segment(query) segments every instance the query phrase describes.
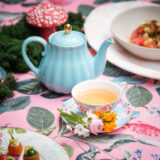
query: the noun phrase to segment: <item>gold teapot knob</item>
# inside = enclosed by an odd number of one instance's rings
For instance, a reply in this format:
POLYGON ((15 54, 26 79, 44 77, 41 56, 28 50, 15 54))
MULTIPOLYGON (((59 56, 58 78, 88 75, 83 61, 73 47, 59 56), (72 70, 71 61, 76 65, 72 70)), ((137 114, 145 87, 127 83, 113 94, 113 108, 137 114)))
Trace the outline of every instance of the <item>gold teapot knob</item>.
POLYGON ((65 32, 68 34, 71 32, 72 28, 73 27, 69 24, 65 24, 64 27, 65 32))

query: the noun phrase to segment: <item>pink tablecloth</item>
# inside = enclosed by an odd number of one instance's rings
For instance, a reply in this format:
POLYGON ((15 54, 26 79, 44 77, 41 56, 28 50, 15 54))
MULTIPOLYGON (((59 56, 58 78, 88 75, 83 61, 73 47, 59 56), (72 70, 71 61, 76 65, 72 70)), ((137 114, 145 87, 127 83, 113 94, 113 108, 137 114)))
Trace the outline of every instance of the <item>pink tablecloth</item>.
MULTIPOLYGON (((56 141, 64 147, 68 149, 71 160, 78 159, 76 160, 97 159, 107 159, 126 159, 139 160, 160 160, 160 84, 158 80, 150 79, 135 75, 130 74, 126 72, 125 76, 121 77, 125 72, 118 68, 113 67, 120 75, 112 74, 110 77, 109 74, 105 73, 98 78, 110 80, 117 81, 118 77, 120 82, 125 81, 129 83, 128 89, 131 91, 132 89, 136 89, 141 92, 138 96, 142 96, 145 99, 148 94, 150 100, 144 100, 147 104, 140 106, 130 105, 130 108, 138 114, 139 116, 131 120, 123 127, 107 135, 103 134, 96 136, 92 136, 88 138, 82 140, 81 137, 74 137, 72 133, 65 133, 65 128, 62 124, 59 113, 57 109, 62 106, 64 102, 72 96, 68 95, 59 95, 56 97, 47 95, 45 89, 43 93, 32 94, 36 90, 41 90, 35 85, 34 91, 31 82, 37 83, 39 82, 32 80, 35 79, 34 74, 30 72, 26 74, 14 74, 16 81, 19 82, 21 81, 21 88, 26 87, 26 92, 18 91, 14 91, 15 96, 11 99, 17 98, 21 98, 21 96, 25 96, 24 101, 18 108, 18 104, 16 105, 17 109, 13 110, 5 111, 0 114, 0 126, 18 127, 33 131, 42 131, 41 127, 37 127, 31 122, 27 119, 31 116, 30 114, 36 106, 39 110, 44 109, 49 111, 53 115, 54 119, 52 125, 43 128, 45 130, 51 128, 51 130, 48 134, 48 136, 56 141), (31 91, 31 94, 28 93, 31 91), (30 81, 23 81, 28 80, 30 81)), ((17 12, 24 12, 28 11, 30 7, 22 7, 21 3, 12 5, 4 3, 1 0, 0 5, 0 11, 17 12)), ((94 0, 77 0, 73 0, 73 2, 63 6, 67 11, 71 11, 76 12, 79 5, 83 4, 90 5, 95 7, 100 6, 93 4, 94 0)), ((123 95, 123 100, 128 103, 127 97, 127 93, 123 95)), ((130 95, 137 100, 133 94, 138 95, 135 91, 130 95)), ((26 0, 25 3, 33 1, 31 0, 26 0)), ((106 2, 110 3, 111 1, 106 2)))

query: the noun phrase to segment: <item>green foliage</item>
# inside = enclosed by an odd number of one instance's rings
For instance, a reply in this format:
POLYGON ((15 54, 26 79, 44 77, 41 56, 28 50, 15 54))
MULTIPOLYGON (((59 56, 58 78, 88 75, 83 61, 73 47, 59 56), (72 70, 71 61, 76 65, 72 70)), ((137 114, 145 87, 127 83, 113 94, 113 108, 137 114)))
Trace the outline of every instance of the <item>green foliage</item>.
POLYGON ((16 88, 16 82, 14 78, 10 72, 9 75, 8 73, 3 83, 5 85, 10 89, 13 90, 16 88))
POLYGON ((78 14, 70 12, 69 11, 68 16, 69 16, 68 21, 64 24, 60 26, 57 26, 56 29, 57 31, 62 30, 63 30, 64 26, 64 25, 68 23, 72 25, 72 30, 77 30, 75 31, 83 32, 82 27, 83 29, 84 19, 82 15, 82 13, 76 13, 78 14))
POLYGON ((12 91, 14 88, 15 90, 16 84, 16 82, 13 76, 11 75, 13 74, 7 74, 5 80, 4 78, 3 84, 1 81, 0 84, 0 104, 5 100, 8 98, 10 98, 14 95, 12 91))
POLYGON ((13 92, 4 84, 0 83, 0 104, 5 100, 8 98, 9 98, 13 96, 13 92))
POLYGON ((35 35, 39 35, 39 30, 36 28, 29 25, 26 21, 26 17, 24 16, 19 22, 14 25, 7 26, 3 26, 2 29, 2 33, 0 34, 5 35, 6 35, 12 38, 17 38, 15 39, 23 40, 30 36, 35 35))
MULTIPOLYGON (((24 17, 20 22, 14 25, 8 26, 4 26, 1 28, 0 37, 1 37, 0 46, 1 50, 0 51, 0 63, 3 68, 9 72, 22 73, 28 72, 29 68, 23 59, 21 49, 23 41, 28 37, 35 35, 38 35, 38 29, 35 29, 35 28, 28 25, 24 17)), ((43 49, 42 48, 40 44, 38 43, 32 42, 34 43, 30 43, 27 47, 27 53, 29 58, 35 66, 39 66, 38 65, 41 59, 41 53, 43 49)))

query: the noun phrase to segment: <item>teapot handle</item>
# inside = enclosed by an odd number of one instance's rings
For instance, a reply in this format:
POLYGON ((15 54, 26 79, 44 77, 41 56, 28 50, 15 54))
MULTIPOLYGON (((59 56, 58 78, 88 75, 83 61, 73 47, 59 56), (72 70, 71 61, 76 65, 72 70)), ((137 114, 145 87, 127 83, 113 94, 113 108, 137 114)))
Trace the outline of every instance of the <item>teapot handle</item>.
POLYGON ((28 38, 23 42, 22 47, 22 54, 24 59, 26 63, 33 72, 37 75, 38 73, 38 69, 34 66, 30 60, 27 55, 26 50, 27 45, 31 42, 40 42, 44 47, 46 49, 47 44, 46 40, 38 36, 33 36, 28 38))

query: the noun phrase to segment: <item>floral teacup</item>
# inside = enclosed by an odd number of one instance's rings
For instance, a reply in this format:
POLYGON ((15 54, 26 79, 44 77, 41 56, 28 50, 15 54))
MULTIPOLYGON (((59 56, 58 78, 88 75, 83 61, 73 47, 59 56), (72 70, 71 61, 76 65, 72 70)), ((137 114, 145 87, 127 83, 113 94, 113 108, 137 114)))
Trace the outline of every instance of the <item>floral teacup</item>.
POLYGON ((71 92, 72 96, 81 112, 85 113, 84 114, 88 111, 96 112, 97 111, 101 113, 109 112, 111 108, 116 106, 119 102, 121 97, 122 96, 125 89, 127 85, 127 83, 124 83, 123 85, 124 87, 121 86, 110 81, 106 80, 101 80, 95 79, 97 80, 89 80, 81 82, 74 86, 71 92), (108 90, 112 92, 116 95, 116 99, 108 103, 103 104, 99 104, 85 103, 78 99, 78 95, 84 93, 91 89, 104 89, 108 90))

